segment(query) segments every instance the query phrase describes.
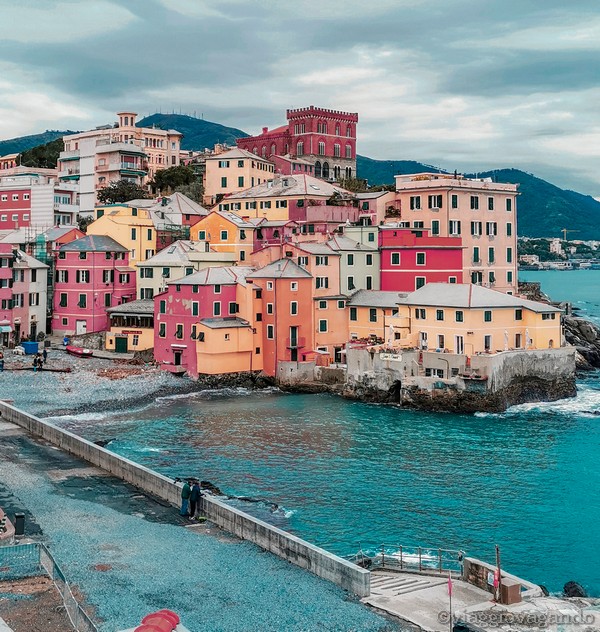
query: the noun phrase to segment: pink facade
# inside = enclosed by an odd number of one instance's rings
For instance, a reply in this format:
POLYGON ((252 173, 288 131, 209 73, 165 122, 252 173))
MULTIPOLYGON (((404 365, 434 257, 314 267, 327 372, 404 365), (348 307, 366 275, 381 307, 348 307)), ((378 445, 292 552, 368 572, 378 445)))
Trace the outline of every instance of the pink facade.
POLYGON ((255 230, 253 232, 253 240, 254 250, 257 250, 267 245, 278 244, 284 242, 289 241, 300 232, 300 227, 298 223, 293 221, 274 221, 262 220, 257 222, 255 230))
POLYGON ((380 289, 386 291, 411 292, 428 283, 436 282, 451 283, 460 283, 462 279, 462 264, 463 250, 461 237, 431 237, 421 231, 407 229, 382 227, 379 234, 381 256, 380 289))
POLYGON ((8 346, 12 329, 13 317, 12 310, 13 261, 14 263, 13 248, 12 244, 0 243, 0 341, 3 346, 8 346))
POLYGON ((216 267, 206 269, 169 283, 165 291, 155 296, 154 333, 154 357, 163 369, 176 373, 186 373, 194 377, 198 376, 196 341, 198 324, 201 319, 224 317, 234 317, 238 314, 237 291, 238 280, 251 270, 243 267, 235 268, 216 267))
POLYGON ((104 236, 89 235, 62 246, 58 252, 55 269, 54 310, 52 325, 53 332, 62 335, 67 335, 106 331, 109 327, 109 319, 106 309, 136 299, 136 271, 129 267, 129 252, 112 238, 104 236))
POLYGON ((10 188, 3 189, 0 185, 0 230, 13 230, 30 225, 31 213, 31 187, 23 187, 18 189, 10 188))
POLYGON ((302 159, 294 158, 290 156, 273 155, 268 159, 275 164, 275 173, 283 175, 299 175, 305 173, 314 177, 314 165, 311 163, 302 159))
POLYGON ((356 131, 358 120, 358 114, 311 106, 287 111, 288 124, 269 131, 265 126, 259 136, 237 139, 237 146, 265 158, 269 158, 275 155, 284 156, 288 154, 301 158, 314 165, 314 177, 337 180, 356 176, 356 131))

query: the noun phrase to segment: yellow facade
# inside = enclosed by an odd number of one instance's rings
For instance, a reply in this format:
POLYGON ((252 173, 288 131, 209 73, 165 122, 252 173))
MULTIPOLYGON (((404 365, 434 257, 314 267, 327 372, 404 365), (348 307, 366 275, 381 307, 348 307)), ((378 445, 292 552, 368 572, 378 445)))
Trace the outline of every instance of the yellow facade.
POLYGON ((244 150, 234 149, 229 151, 207 158, 204 185, 205 190, 204 203, 208 205, 214 204, 220 196, 230 195, 257 185, 273 177, 274 171, 274 165, 269 161, 244 150))
POLYGON ((237 259, 240 263, 247 262, 254 248, 253 243, 255 226, 230 213, 213 211, 190 228, 190 240, 195 241, 210 243, 210 248, 217 252, 232 252, 236 254, 237 259))
POLYGON ((198 325, 199 338, 196 342, 197 368, 199 374, 220 374, 260 370, 262 369, 262 363, 255 353, 255 335, 250 324, 246 327, 223 327, 213 328, 201 322, 198 325))
POLYGON ((365 339, 377 338, 386 341, 388 333, 388 319, 393 316, 397 319, 393 322, 399 322, 397 316, 399 308, 370 306, 354 306, 350 305, 347 309, 348 315, 349 340, 356 339, 360 340, 365 339))
POLYGON ((116 351, 116 337, 127 336, 127 352, 142 351, 154 348, 154 328, 132 327, 111 327, 106 336, 106 342, 105 346, 106 350, 112 351, 116 351))
POLYGON ((95 208, 96 220, 87 227, 87 235, 101 235, 111 237, 130 252, 129 264, 132 268, 137 264, 155 255, 156 241, 156 231, 149 211, 145 209, 138 209, 123 205, 110 205, 95 208))

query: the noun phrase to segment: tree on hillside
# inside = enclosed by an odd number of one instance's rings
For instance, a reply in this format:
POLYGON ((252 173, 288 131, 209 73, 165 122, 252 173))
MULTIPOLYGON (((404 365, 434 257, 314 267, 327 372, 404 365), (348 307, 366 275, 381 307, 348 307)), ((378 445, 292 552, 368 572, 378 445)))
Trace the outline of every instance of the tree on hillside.
POLYGON ((357 178, 349 178, 347 179, 342 179, 340 182, 340 186, 344 189, 351 192, 360 193, 368 191, 367 181, 363 179, 357 178))
POLYGON ((168 194, 174 191, 179 187, 192 184, 197 178, 193 170, 189 166, 180 165, 161 170, 156 172, 154 179, 151 185, 157 192, 168 194))
POLYGON ((134 199, 148 199, 151 197, 146 189, 141 187, 137 183, 124 180, 121 180, 112 182, 98 191, 97 197, 99 202, 103 204, 113 204, 124 203, 134 199))
POLYGON ((34 147, 23 152, 17 157, 17 164, 29 167, 55 169, 57 165, 59 154, 64 148, 64 144, 61 137, 48 143, 34 147))

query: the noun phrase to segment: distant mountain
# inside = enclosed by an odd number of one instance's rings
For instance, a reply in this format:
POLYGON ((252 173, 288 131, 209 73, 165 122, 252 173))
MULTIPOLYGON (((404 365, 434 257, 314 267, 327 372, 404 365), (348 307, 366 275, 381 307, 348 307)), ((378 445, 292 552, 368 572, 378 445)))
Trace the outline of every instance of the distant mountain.
MULTIPOLYGON (((520 195, 517 201, 518 215, 517 227, 519 236, 538 237, 561 237, 560 230, 564 228, 575 231, 568 235, 569 239, 600 239, 600 201, 573 191, 562 189, 538 177, 517 169, 501 169, 487 172, 478 172, 476 177, 492 177, 495 181, 520 184, 518 190, 520 195)), ((394 175, 430 171, 438 171, 439 168, 412 161, 374 160, 360 155, 357 158, 357 173, 360 178, 366 178, 370 186, 394 183, 394 175)), ((472 177, 476 174, 465 174, 472 177)))
POLYGON ((161 129, 175 129, 184 135, 182 142, 182 149, 189 150, 202 150, 206 148, 211 148, 217 143, 225 143, 235 146, 236 138, 246 137, 248 134, 238 129, 225 126, 202 119, 198 119, 187 115, 169 114, 160 114, 156 113, 142 119, 137 123, 137 127, 151 127, 155 125, 161 129))
POLYGON ((68 134, 77 133, 72 131, 47 130, 43 133, 19 137, 7 140, 0 141, 0 156, 2 156, 14 153, 19 153, 32 148, 48 143, 68 134))

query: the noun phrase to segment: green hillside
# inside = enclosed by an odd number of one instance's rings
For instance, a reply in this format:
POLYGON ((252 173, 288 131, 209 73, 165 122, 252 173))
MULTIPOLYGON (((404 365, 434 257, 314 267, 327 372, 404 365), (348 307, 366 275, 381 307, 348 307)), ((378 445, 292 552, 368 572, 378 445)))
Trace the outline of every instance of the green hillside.
POLYGON ((47 130, 43 133, 19 137, 7 140, 0 141, 0 156, 2 156, 14 153, 19 153, 32 148, 48 143, 68 134, 77 133, 72 131, 47 130))
POLYGON ((374 186, 388 184, 394 184, 394 175, 400 175, 414 173, 438 171, 438 168, 415 161, 409 160, 376 160, 361 155, 357 155, 357 176, 362 179, 366 179, 370 186, 374 186))
POLYGON ((151 127, 155 125, 162 129, 175 129, 184 135, 182 142, 182 150, 202 150, 206 148, 211 148, 217 143, 226 143, 234 146, 236 138, 249 136, 244 131, 186 115, 170 114, 160 114, 156 113, 137 122, 137 127, 151 127))

